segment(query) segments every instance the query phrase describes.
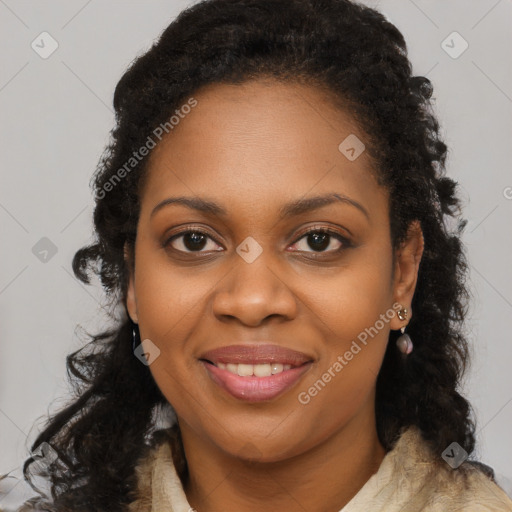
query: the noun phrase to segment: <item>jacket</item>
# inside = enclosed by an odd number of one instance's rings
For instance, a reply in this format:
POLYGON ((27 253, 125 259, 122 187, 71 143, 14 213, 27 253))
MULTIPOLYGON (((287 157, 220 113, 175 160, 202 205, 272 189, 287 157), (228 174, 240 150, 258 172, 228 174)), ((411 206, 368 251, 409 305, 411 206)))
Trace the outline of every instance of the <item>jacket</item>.
MULTIPOLYGON (((454 469, 438 455, 432 453, 417 427, 409 427, 399 438, 392 449, 385 455, 377 472, 373 474, 353 498, 342 508, 340 512, 463 512, 512 512, 512 501, 500 487, 495 483, 491 469, 482 464, 466 461, 454 469)), ((135 469, 138 479, 137 498, 129 507, 130 512, 190 512, 194 510, 188 503, 182 484, 173 462, 170 443, 163 443, 151 452, 135 469)))

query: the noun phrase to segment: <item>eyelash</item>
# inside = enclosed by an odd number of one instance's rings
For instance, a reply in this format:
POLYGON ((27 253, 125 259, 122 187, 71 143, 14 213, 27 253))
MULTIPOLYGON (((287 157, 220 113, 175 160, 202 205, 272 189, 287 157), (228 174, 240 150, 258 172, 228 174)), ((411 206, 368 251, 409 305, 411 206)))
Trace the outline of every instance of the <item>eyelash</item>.
MULTIPOLYGON (((342 252, 343 250, 352 246, 351 241, 338 232, 323 226, 312 226, 298 236, 298 238, 291 244, 294 245, 310 234, 315 233, 319 233, 328 235, 336 239, 342 243, 342 245, 339 249, 319 252, 311 251, 315 258, 322 257, 323 254, 334 254, 342 252)), ((179 232, 174 234, 164 242, 163 247, 166 248, 175 240, 185 235, 192 233, 203 235, 211 239, 218 245, 220 245, 210 234, 199 227, 190 226, 179 232)), ((201 254, 202 251, 182 251, 178 249, 172 249, 175 251, 182 254, 201 254)), ((303 252, 310 253, 310 251, 292 251, 295 252, 303 252)), ((221 251, 213 251, 217 253, 221 251)))

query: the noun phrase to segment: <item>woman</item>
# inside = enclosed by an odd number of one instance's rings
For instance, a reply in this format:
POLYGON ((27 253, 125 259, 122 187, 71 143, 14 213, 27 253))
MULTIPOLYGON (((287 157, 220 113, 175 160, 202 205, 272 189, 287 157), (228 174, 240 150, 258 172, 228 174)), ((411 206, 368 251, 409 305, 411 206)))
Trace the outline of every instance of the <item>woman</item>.
MULTIPOLYGON (((402 34, 378 12, 347 0, 209 0, 187 9, 167 28, 152 48, 134 62, 116 87, 114 102, 117 124, 95 177, 95 243, 76 252, 73 262, 74 273, 86 284, 95 271, 120 314, 118 322, 68 359, 69 371, 81 385, 76 401, 53 417, 32 448, 40 447, 52 484, 52 504, 39 503, 41 509, 84 511, 284 510, 289 511, 389 511, 512 510, 512 502, 493 480, 492 469, 469 459, 476 441, 470 405, 457 390, 468 357, 463 325, 467 304, 466 263, 460 238, 464 222, 451 232, 446 221, 459 215, 455 181, 443 175, 447 146, 438 138, 438 126, 429 101, 433 89, 426 78, 412 75, 402 34)), ((31 457, 23 467, 29 479, 34 462, 31 457)))

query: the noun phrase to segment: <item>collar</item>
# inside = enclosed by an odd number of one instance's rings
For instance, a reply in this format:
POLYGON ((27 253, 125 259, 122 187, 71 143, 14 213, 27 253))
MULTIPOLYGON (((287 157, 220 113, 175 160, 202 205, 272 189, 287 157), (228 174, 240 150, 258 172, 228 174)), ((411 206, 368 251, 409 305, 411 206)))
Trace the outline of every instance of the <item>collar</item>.
MULTIPOLYGON (((373 512, 438 512, 487 510, 512 512, 512 502, 501 488, 480 470, 467 461, 454 470, 440 457, 434 455, 417 427, 412 426, 405 430, 395 444, 392 450, 385 455, 377 472, 373 474, 353 498, 342 508, 339 512, 365 512, 369 510, 373 512), (477 503, 490 508, 475 508, 477 503)), ((131 503, 129 507, 130 512, 189 512, 194 510, 188 502, 180 479, 174 466, 170 442, 164 442, 152 452, 136 469, 139 484, 137 500, 131 503)))

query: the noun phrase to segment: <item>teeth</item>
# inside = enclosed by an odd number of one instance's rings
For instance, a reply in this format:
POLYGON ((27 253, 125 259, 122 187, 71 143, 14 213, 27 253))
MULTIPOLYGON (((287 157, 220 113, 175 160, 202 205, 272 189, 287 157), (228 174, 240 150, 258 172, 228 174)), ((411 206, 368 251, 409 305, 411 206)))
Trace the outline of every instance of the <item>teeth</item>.
POLYGON ((241 376, 246 376, 267 377, 291 369, 291 365, 289 364, 272 363, 256 364, 255 365, 249 364, 239 364, 227 363, 227 364, 219 362, 216 366, 221 369, 229 371, 231 373, 241 376))

